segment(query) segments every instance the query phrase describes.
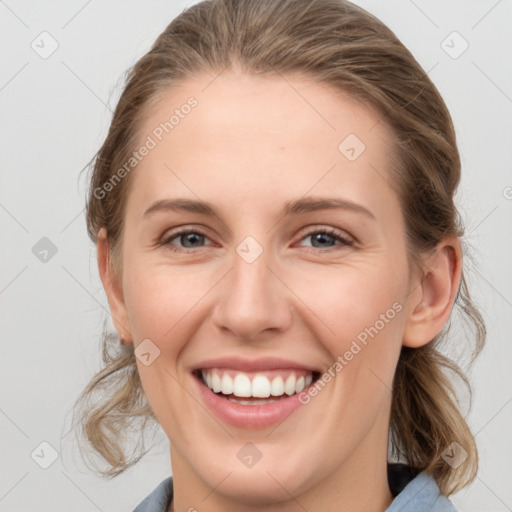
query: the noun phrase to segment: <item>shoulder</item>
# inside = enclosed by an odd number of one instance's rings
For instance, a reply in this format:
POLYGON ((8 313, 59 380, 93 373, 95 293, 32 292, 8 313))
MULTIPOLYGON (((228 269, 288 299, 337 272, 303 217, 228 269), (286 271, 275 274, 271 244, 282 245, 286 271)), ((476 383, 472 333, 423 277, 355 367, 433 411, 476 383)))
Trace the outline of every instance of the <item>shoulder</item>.
MULTIPOLYGON (((384 512, 457 512, 451 501, 446 497, 440 494, 437 484, 434 478, 425 472, 420 473, 410 479, 411 472, 407 475, 394 469, 395 473, 393 477, 390 476, 390 482, 400 490, 391 504, 384 512)), ((172 477, 169 477, 164 480, 137 506, 133 512, 167 512, 173 497, 173 484, 172 477)))
POLYGON ((167 512, 173 497, 173 482, 171 476, 164 480, 135 508, 133 512, 167 512))
POLYGON ((385 512, 406 512, 410 511, 419 512, 457 512, 451 501, 445 496, 441 495, 437 484, 434 478, 424 471, 416 476, 405 485, 385 512))

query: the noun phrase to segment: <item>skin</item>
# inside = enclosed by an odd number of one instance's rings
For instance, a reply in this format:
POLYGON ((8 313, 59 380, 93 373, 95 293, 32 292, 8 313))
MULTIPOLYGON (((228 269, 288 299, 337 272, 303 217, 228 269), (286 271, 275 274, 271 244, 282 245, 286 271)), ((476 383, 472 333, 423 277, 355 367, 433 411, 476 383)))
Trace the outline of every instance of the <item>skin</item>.
POLYGON ((423 275, 408 265, 405 226, 392 175, 392 136, 378 114, 345 94, 300 75, 258 77, 227 70, 212 81, 214 74, 197 75, 168 90, 146 115, 139 134, 141 141, 192 95, 199 103, 141 162, 134 172, 125 212, 121 279, 114 280, 104 228, 98 235, 98 265, 119 336, 136 347, 147 338, 157 345, 161 354, 148 367, 136 361, 146 395, 170 443, 175 498, 169 510, 209 512, 298 511, 384 511, 392 501, 386 474, 388 435, 392 380, 402 344, 416 348, 432 340, 449 318, 460 279, 460 246, 457 238, 448 237, 425 259, 426 269, 423 275), (204 408, 189 369, 205 359, 233 355, 254 359, 266 356, 282 357, 327 370, 366 327, 373 325, 396 302, 403 308, 317 395, 272 429, 242 429, 221 422, 204 408), (305 197, 339 197, 367 208, 374 217, 344 209, 326 209, 282 217, 285 202, 305 197), (143 212, 158 199, 179 198, 208 201, 217 209, 217 216, 179 211, 160 211, 144 219, 143 212), (364 142, 366 149, 353 163, 340 153, 337 146, 351 132, 364 142), (236 253, 236 247, 251 235, 264 250, 250 265, 236 253), (162 245, 179 225, 207 235, 187 249, 179 236, 162 245), (246 468, 236 453, 250 441, 263 455, 253 467, 246 468), (331 227, 351 245, 327 236, 322 247, 314 234, 331 227))

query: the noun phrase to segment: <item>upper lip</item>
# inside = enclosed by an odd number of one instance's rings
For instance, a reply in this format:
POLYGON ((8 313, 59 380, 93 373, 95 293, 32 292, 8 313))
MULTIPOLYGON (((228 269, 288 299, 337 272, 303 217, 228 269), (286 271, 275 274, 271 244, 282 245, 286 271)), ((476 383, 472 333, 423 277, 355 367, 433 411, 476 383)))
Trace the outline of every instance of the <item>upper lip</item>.
POLYGON ((192 368, 193 371, 212 368, 223 368, 241 371, 242 372, 250 372, 265 371, 277 369, 294 369, 305 370, 313 372, 319 372, 318 368, 313 368, 312 366, 281 358, 269 357, 254 359, 246 359, 233 356, 206 360, 199 363, 192 368))

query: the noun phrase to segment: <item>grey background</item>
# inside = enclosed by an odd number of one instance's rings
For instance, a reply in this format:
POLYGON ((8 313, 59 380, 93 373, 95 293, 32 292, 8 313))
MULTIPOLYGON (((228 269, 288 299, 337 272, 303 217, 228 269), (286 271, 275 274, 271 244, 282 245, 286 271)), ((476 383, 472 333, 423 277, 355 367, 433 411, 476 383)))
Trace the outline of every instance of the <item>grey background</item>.
MULTIPOLYGON (((0 255, 0 312, 1 318, 0 405, 0 511, 129 511, 171 472, 167 440, 159 428, 154 449, 134 468, 110 482, 88 472, 78 459, 76 443, 69 433, 71 404, 99 366, 99 338, 107 304, 97 272, 94 247, 86 236, 84 213, 85 174, 78 175, 104 139, 113 107, 119 95, 124 71, 144 53, 171 19, 193 1, 44 1, 0 0, 0 118, 0 221, 2 240, 0 255), (39 465, 51 462, 51 449, 42 442, 50 443, 58 457, 46 470, 39 465), (59 47, 45 59, 39 55, 50 50, 54 39, 59 47)), ((510 57, 512 46, 512 2, 508 0, 430 0, 358 0, 360 4, 386 22, 413 53, 440 90, 453 116, 463 162, 463 178, 457 199, 467 226, 467 241, 472 247, 475 269, 471 277, 474 297, 484 310, 489 334, 487 346, 470 375, 476 392, 469 420, 480 450, 481 468, 475 483, 451 498, 461 512, 512 510, 510 476, 512 409, 512 381, 510 377, 512 312, 512 228, 512 67, 510 57), (470 45, 465 52, 453 59, 465 46, 461 37, 470 45)))

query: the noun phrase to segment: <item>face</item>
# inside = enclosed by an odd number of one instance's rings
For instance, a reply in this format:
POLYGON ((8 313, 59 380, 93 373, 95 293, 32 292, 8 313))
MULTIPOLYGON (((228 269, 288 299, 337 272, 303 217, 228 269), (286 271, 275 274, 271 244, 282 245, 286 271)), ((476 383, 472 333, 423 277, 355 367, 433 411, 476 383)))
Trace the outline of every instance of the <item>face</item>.
POLYGON ((122 305, 117 315, 128 329, 139 356, 137 364, 147 398, 171 444, 171 456, 175 478, 188 479, 224 495, 257 502, 278 501, 328 483, 330 478, 352 480, 358 469, 386 460, 391 387, 411 300, 405 231, 398 195, 392 185, 391 135, 375 113, 345 94, 301 76, 263 78, 225 72, 216 77, 199 75, 169 90, 152 106, 140 131, 140 145, 151 147, 133 172, 126 208, 122 250, 122 305))

